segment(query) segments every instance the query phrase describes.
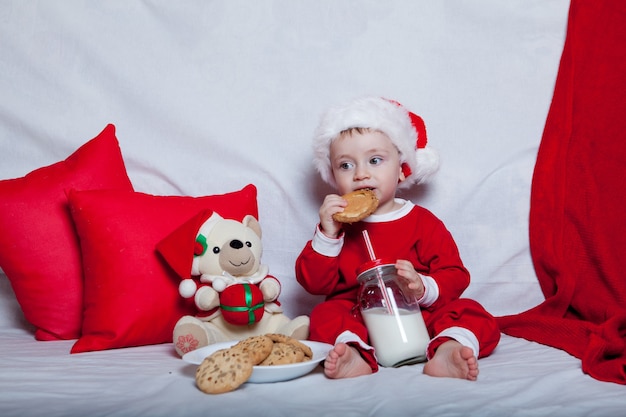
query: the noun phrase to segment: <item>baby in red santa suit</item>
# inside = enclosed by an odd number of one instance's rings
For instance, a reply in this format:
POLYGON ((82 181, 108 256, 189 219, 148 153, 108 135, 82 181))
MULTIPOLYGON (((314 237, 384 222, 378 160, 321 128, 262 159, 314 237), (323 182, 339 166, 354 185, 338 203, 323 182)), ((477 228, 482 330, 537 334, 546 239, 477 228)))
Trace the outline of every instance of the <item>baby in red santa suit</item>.
POLYGON ((365 229, 378 258, 394 258, 398 275, 410 281, 409 287, 417 298, 431 339, 425 352, 427 360, 423 372, 431 376, 476 380, 478 375, 478 358, 489 355, 499 342, 500 333, 494 318, 476 301, 460 297, 471 281, 469 273, 463 264, 455 242, 443 223, 428 210, 396 196, 397 190, 422 183, 438 169, 438 156, 427 144, 426 132, 422 119, 396 102, 378 97, 366 97, 329 110, 323 115, 314 137, 314 163, 322 178, 336 189, 338 193, 326 195, 319 210, 319 222, 312 239, 306 245, 296 261, 296 278, 310 294, 325 295, 325 300, 314 308, 310 316, 310 339, 334 345, 324 363, 324 372, 328 378, 346 378, 370 374, 378 371, 376 352, 369 342, 367 329, 357 307, 358 283, 356 269, 370 259, 362 241, 365 229), (336 222, 332 215, 343 211, 348 203, 340 195, 365 188, 373 190, 379 203, 373 214, 359 222, 348 224, 336 222))

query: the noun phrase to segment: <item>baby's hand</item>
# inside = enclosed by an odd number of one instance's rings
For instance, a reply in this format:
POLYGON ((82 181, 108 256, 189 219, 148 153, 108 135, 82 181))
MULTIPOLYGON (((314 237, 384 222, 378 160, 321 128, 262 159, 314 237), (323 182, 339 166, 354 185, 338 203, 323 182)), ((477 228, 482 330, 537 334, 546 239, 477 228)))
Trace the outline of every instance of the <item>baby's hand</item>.
POLYGON ((328 194, 325 198, 319 210, 320 224, 321 231, 328 237, 335 238, 339 235, 342 227, 340 223, 335 221, 332 216, 336 213, 340 212, 347 206, 347 202, 340 196, 336 194, 328 194))
POLYGON ((397 260, 395 266, 397 270, 398 275, 404 278, 408 281, 407 287, 412 290, 414 294, 418 300, 424 296, 425 288, 421 277, 410 262, 406 260, 397 260))

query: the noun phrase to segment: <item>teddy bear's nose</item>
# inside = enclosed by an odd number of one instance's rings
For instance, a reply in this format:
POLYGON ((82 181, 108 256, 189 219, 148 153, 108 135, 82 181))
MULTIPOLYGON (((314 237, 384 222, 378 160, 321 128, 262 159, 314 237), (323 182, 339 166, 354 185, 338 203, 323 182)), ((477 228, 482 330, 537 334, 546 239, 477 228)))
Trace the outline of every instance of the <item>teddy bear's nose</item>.
POLYGON ((237 239, 230 241, 230 247, 234 249, 240 249, 244 246, 242 242, 239 240, 235 240, 237 239))

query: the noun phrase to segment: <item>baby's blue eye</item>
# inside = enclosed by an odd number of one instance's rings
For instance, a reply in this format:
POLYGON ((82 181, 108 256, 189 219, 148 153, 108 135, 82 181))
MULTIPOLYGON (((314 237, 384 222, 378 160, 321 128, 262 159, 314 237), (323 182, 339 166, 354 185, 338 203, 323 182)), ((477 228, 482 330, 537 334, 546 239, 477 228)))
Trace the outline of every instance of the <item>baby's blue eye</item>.
POLYGON ((373 165, 377 165, 381 163, 383 161, 381 157, 374 157, 370 159, 370 163, 373 165))
POLYGON ((351 169, 353 165, 351 163, 347 162, 344 162, 339 165, 339 168, 343 170, 347 170, 351 169))

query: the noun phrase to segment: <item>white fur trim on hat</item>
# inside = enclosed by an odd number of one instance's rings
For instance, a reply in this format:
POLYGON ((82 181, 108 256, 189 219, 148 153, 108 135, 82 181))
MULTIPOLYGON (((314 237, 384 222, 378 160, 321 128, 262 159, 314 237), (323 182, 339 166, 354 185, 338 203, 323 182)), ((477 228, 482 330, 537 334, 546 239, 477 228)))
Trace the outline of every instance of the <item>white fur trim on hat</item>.
MULTIPOLYGON (((408 110, 398 103, 381 97, 365 97, 353 101, 345 105, 331 108, 323 114, 315 133, 313 142, 314 154, 314 164, 324 181, 336 187, 330 161, 330 145, 338 137, 340 133, 351 128, 367 128, 380 131, 387 135, 400 152, 400 162, 408 164, 411 172, 407 179, 399 184, 399 188, 406 188, 413 184, 423 183, 438 170, 439 160, 437 153, 427 144, 424 125, 416 127, 408 110), (424 147, 418 147, 418 138, 424 147)), ((421 121, 420 117, 413 114, 414 119, 421 121)))

